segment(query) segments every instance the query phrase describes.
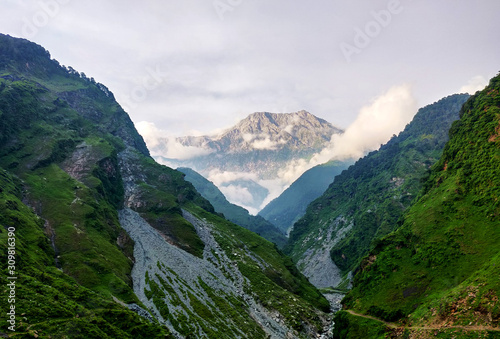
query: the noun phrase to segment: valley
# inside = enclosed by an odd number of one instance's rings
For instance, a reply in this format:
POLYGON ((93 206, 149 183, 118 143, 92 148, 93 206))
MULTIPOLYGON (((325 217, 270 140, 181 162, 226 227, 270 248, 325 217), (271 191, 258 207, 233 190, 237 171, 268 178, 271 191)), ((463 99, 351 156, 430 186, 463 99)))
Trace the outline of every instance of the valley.
POLYGON ((374 150, 363 145, 363 157, 347 152, 319 162, 331 147, 349 148, 342 136, 352 134, 304 110, 291 113, 255 112, 219 134, 187 137, 160 136, 150 147, 108 87, 55 60, 45 48, 27 40, 0 34, 0 248, 3 253, 15 252, 15 275, 6 259, 0 263, 2 272, 0 282, 5 288, 16 275, 15 297, 0 299, 0 337, 71 338, 304 338, 497 338, 500 328, 500 74, 490 80, 488 87, 473 94, 451 94, 417 110, 405 128, 374 150), (8 323, 11 300, 15 299, 14 325, 8 323))
MULTIPOLYGON (((147 147, 128 116, 105 86, 61 65, 42 47, 25 40, 0 35, 0 143, 1 188, 0 193, 0 247, 6 249, 9 227, 16 227, 16 248, 19 261, 17 268, 21 283, 17 286, 16 307, 18 314, 15 331, 20 336, 92 338, 172 338, 191 337, 246 338, 314 337, 324 331, 331 319, 329 303, 320 293, 272 243, 216 214, 213 206, 184 179, 184 174, 156 163, 150 156, 147 147)), ((2 311, 0 333, 8 333, 6 314, 2 311)), ((8 299, 0 298, 0 309, 8 308, 8 299)), ((0 284, 7 285, 7 277, 1 274, 0 284)), ((2 260, 1 269, 6 270, 6 262, 2 260)))
POLYGON ((263 112, 254 113, 219 135, 195 137, 179 137, 174 140, 165 137, 154 140, 155 147, 150 150, 157 161, 174 168, 185 167, 193 169, 214 183, 224 194, 229 201, 245 208, 255 215, 296 179, 293 166, 297 162, 306 161, 329 145, 333 135, 342 133, 342 130, 306 111, 282 114, 263 112), (186 159, 175 159, 169 149, 179 148, 194 154, 186 159), (199 150, 200 155, 195 154, 194 149, 199 150))

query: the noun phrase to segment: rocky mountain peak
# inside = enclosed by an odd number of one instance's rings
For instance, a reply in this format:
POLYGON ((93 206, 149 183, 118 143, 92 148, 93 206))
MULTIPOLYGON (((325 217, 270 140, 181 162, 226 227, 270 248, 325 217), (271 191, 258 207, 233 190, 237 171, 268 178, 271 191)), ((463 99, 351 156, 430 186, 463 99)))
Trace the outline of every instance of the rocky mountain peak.
POLYGON ((224 151, 261 150, 298 149, 316 147, 328 142, 333 134, 343 133, 342 130, 304 110, 293 113, 280 113, 258 112, 252 114, 214 139, 227 147, 224 151))
POLYGON ((259 112, 253 113, 219 135, 212 136, 180 137, 173 140, 160 140, 158 147, 152 149, 152 153, 158 161, 173 167, 185 167, 193 169, 215 183, 229 200, 256 213, 271 194, 278 194, 291 183, 289 178, 284 177, 288 169, 296 161, 309 158, 329 145, 333 135, 343 133, 342 130, 306 111, 302 110, 294 113, 281 113, 259 112), (185 150, 185 152, 181 154, 172 150, 185 150), (184 154, 194 154, 188 158, 184 154))

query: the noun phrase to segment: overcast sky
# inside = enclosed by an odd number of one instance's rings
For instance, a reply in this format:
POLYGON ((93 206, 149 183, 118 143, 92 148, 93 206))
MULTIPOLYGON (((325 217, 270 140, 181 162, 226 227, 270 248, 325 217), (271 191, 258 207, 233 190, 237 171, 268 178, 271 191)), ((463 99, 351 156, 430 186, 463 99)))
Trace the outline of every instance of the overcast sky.
POLYGON ((406 86, 419 107, 460 91, 479 88, 500 71, 500 1, 496 0, 374 0, 358 1, 336 0, 295 1, 286 0, 108 0, 0 0, 0 32, 29 39, 43 46, 62 64, 73 67, 109 87, 119 102, 128 112, 134 122, 149 121, 169 135, 180 135, 206 133, 232 125, 255 111, 292 112, 304 109, 344 129, 355 121, 361 109, 396 86, 406 86))

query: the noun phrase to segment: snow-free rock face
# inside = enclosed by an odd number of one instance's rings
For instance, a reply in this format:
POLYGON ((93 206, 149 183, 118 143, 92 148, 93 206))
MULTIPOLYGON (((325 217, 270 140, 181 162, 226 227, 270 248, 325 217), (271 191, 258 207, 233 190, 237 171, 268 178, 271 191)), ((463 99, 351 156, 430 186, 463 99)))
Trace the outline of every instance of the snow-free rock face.
MULTIPOLYGON (((203 258, 198 258, 170 244, 136 212, 126 208, 120 212, 120 222, 135 242, 134 252, 135 264, 132 273, 135 293, 144 304, 155 313, 156 318, 169 327, 172 332, 181 335, 172 323, 181 322, 184 316, 190 320, 184 325, 190 327, 190 332, 200 337, 221 330, 214 327, 215 323, 224 324, 225 332, 218 337, 247 338, 261 337, 266 334, 273 338, 284 338, 288 335, 298 335, 284 323, 283 318, 279 312, 271 312, 256 302, 254 295, 244 292, 251 288, 249 280, 242 275, 234 261, 229 258, 212 235, 213 225, 198 219, 185 210, 184 215, 195 227, 205 244, 203 258), (238 317, 229 318, 224 308, 242 308, 238 317), (162 296, 158 302, 152 297, 153 291, 162 296), (246 327, 242 326, 246 321, 250 325, 246 327)), ((266 265, 262 259, 257 258, 256 263, 265 269, 266 265)))
MULTIPOLYGON (((346 224, 343 218, 339 217, 321 230, 313 240, 321 245, 317 247, 311 247, 307 249, 297 263, 298 268, 308 277, 310 282, 319 288, 336 287, 342 280, 342 275, 340 270, 331 259, 330 251, 352 228, 352 224, 346 224)), ((309 239, 305 239, 306 244, 309 239)))
POLYGON ((306 111, 300 111, 293 113, 271 113, 265 112, 253 113, 233 127, 216 136, 186 137, 179 137, 174 140, 165 138, 157 141, 157 146, 151 149, 153 156, 160 162, 173 167, 187 167, 193 169, 215 183, 230 201, 256 212, 261 209, 264 201, 268 202, 269 193, 277 195, 287 186, 292 183, 285 177, 286 169, 292 162, 309 158, 329 144, 333 135, 343 133, 342 130, 306 111), (190 150, 197 149, 197 154, 189 158, 180 159, 173 153, 169 151, 170 148, 190 150))
POLYGON ((265 112, 253 113, 233 127, 216 137, 184 138, 177 139, 185 146, 200 146, 205 145, 222 152, 248 152, 258 150, 282 150, 286 149, 296 151, 321 148, 325 143, 330 141, 332 135, 342 133, 340 129, 306 111, 301 111, 294 113, 271 113, 265 112))

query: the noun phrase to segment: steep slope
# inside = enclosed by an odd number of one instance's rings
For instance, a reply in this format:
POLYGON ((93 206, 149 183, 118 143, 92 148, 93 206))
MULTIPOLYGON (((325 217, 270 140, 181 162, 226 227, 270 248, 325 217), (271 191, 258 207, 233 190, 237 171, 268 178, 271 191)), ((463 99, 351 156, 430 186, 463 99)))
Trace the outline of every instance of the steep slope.
POLYGON ((226 219, 232 222, 258 234, 270 241, 275 243, 280 248, 284 246, 287 240, 284 234, 272 224, 260 216, 251 216, 248 211, 241 207, 234 204, 229 203, 225 197, 215 185, 193 170, 188 168, 178 168, 178 170, 186 175, 185 179, 193 184, 197 191, 212 204, 217 213, 222 213, 226 219))
POLYGON ((309 205, 306 214, 294 225, 286 250, 298 264, 299 268, 318 286, 336 286, 341 282, 341 278, 356 267, 369 250, 373 240, 381 237, 394 230, 400 217, 420 191, 422 185, 421 180, 426 174, 430 166, 438 160, 447 139, 447 132, 453 121, 457 119, 460 108, 469 95, 454 95, 441 100, 418 111, 413 120, 397 137, 395 136, 378 150, 367 155, 337 177, 333 183, 322 196, 309 205))
POLYGON ((342 133, 340 129, 306 111, 301 111, 293 113, 269 113, 265 112, 253 113, 233 127, 219 135, 213 136, 166 138, 155 141, 156 146, 152 149, 152 153, 158 161, 172 167, 185 167, 193 169, 216 184, 230 202, 235 203, 257 213, 262 207, 263 202, 267 199, 271 191, 275 191, 278 184, 282 190, 292 182, 287 182, 283 174, 291 163, 300 159, 308 159, 314 154, 320 151, 330 142, 332 135, 342 133), (187 150, 180 155, 171 153, 169 149, 178 149, 187 150), (188 151, 196 155, 187 157, 188 151))
MULTIPOLYGON (((41 47, 25 40, 0 35, 0 195, 0 249, 7 251, 10 226, 16 228, 16 269, 12 275, 19 278, 16 297, 16 331, 19 336, 28 335, 85 338, 127 337, 148 338, 165 335, 227 338, 242 337, 257 338, 271 336, 314 337, 322 328, 328 303, 319 293, 270 242, 213 214, 213 208, 179 172, 158 164, 150 157, 143 141, 127 115, 116 102, 106 87, 69 68, 62 67, 41 47)), ((0 331, 7 332, 6 312, 2 312, 0 331)), ((7 298, 1 298, 0 305, 3 310, 9 307, 7 298)), ((1 268, 6 271, 8 261, 2 261, 1 268)), ((7 277, 1 275, 1 282, 7 286, 7 277)))
MULTIPOLYGON (((16 335, 43 338, 55 337, 90 338, 104 338, 108 337, 123 338, 173 338, 164 327, 143 318, 123 305, 77 283, 74 278, 57 269, 54 259, 55 253, 47 236, 44 232, 44 221, 22 202, 25 192, 25 187, 21 181, 0 168, 0 246, 2 253, 10 253, 13 257, 7 261, 6 255, 0 264, 0 269, 4 272, 0 276, 0 284, 10 291, 0 299, 0 308, 2 309, 0 335, 15 331, 16 335), (11 289, 9 285, 14 281, 15 288, 11 289)), ((114 286, 109 288, 113 293, 128 302, 139 301, 131 294, 129 289, 109 280, 114 286)), ((137 305, 130 304, 130 309, 141 310, 137 305)))
MULTIPOLYGON (((500 201, 500 76, 493 78, 488 86, 465 103, 460 113, 460 120, 454 123, 450 131, 450 138, 439 161, 434 167, 426 183, 423 195, 405 214, 402 225, 393 233, 382 239, 363 261, 354 281, 354 287, 344 301, 346 307, 407 326, 406 337, 419 333, 422 337, 430 332, 421 328, 431 328, 433 336, 462 338, 497 337, 500 330, 500 305, 499 301, 500 285, 500 201)), ((359 318, 343 313, 339 317, 338 336, 345 338, 358 338, 360 332, 368 330, 359 322, 359 318)))
POLYGON ((322 195, 333 181, 335 177, 353 163, 333 161, 328 163, 316 166, 305 172, 277 198, 272 201, 263 209, 259 213, 264 219, 268 220, 284 232, 288 233, 295 222, 305 214, 307 206, 314 200, 322 195))

